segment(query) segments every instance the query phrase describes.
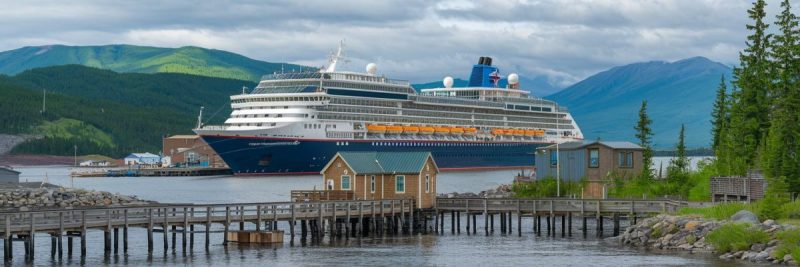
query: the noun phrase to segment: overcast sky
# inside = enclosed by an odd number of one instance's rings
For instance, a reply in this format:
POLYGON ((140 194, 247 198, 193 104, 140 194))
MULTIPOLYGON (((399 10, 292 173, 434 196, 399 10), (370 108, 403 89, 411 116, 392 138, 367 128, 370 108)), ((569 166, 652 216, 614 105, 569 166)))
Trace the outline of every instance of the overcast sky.
MULTIPOLYGON (((80 45, 129 44, 167 47, 196 46, 231 51, 259 60, 320 66, 326 63, 327 56, 340 39, 345 39, 348 55, 352 60, 348 68, 361 71, 367 62, 378 63, 379 72, 391 77, 419 82, 440 79, 445 76, 466 77, 479 56, 491 56, 504 73, 519 72, 522 76, 547 75, 552 83, 564 86, 611 67, 640 61, 661 60, 672 61, 694 56, 704 56, 727 65, 735 64, 745 39, 746 12, 751 1, 727 0, 624 1, 620 0, 575 1, 514 1, 510 0, 480 1, 401 0, 397 1, 360 0, 338 3, 334 1, 119 1, 29 0, 0 3, 0 51, 27 46, 54 44, 80 45)), ((779 4, 777 0, 768 1, 770 19, 775 16, 779 4)))

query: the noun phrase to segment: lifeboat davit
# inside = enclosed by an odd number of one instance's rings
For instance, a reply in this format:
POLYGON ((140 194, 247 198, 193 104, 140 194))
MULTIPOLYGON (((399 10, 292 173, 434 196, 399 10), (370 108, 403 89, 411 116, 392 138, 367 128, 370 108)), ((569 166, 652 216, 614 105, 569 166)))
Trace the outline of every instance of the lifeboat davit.
POLYGON ((436 128, 427 126, 421 126, 423 127, 419 127, 419 133, 422 134, 429 135, 434 133, 436 128))
POLYGON ((450 133, 450 128, 448 127, 435 127, 435 134, 446 134, 450 133))
POLYGON ((392 134, 399 134, 403 132, 403 127, 401 126, 387 126, 386 129, 387 133, 392 134))
POLYGON ((494 135, 502 135, 504 134, 504 130, 500 128, 494 128, 496 129, 492 129, 491 133, 494 135))
POLYGON ((414 126, 403 126, 403 133, 410 134, 416 134, 420 132, 420 127, 414 126))
POLYGON ((368 125, 367 127, 368 133, 381 134, 385 133, 387 129, 387 127, 382 125, 368 125))
POLYGON ((450 133, 454 135, 460 135, 464 133, 464 129, 463 128, 455 127, 451 127, 450 129, 450 133))
POLYGON ((465 128, 464 130, 464 134, 467 135, 475 135, 477 133, 477 129, 475 128, 465 128))

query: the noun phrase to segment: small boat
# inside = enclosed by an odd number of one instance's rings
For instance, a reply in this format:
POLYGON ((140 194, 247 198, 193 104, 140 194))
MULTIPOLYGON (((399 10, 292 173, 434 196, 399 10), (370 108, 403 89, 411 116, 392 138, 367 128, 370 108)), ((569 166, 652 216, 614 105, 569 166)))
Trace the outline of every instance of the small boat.
POLYGON ((410 134, 416 134, 420 132, 420 127, 414 126, 403 126, 403 133, 410 134))
POLYGON ((368 124, 367 129, 369 133, 381 134, 386 132, 387 128, 386 126, 380 125, 369 125, 368 124))
POLYGON ((513 132, 514 135, 517 136, 523 136, 525 133, 525 131, 521 129, 514 129, 513 132))
POLYGON ((535 130, 527 129, 524 132, 525 136, 533 136, 537 133, 536 132, 535 130))
POLYGON ((502 135, 504 134, 504 130, 499 128, 494 128, 496 129, 492 129, 491 133, 494 135, 502 135))
POLYGON ((446 134, 450 133, 450 128, 448 127, 443 127, 439 126, 441 127, 435 127, 435 134, 446 134))
POLYGON ((503 129, 503 135, 512 135, 514 134, 514 130, 512 129, 503 129))
POLYGON ((460 135, 464 133, 464 129, 463 128, 455 127, 451 127, 450 129, 450 133, 454 135, 460 135))
POLYGON ((386 132, 390 134, 399 134, 403 132, 403 127, 401 126, 387 126, 386 128, 386 132))
POLYGON ((420 134, 429 135, 434 133, 436 128, 427 126, 421 126, 423 127, 419 127, 419 132, 420 134))
POLYGON ((477 133, 477 129, 475 128, 465 128, 464 131, 464 135, 475 135, 477 133))

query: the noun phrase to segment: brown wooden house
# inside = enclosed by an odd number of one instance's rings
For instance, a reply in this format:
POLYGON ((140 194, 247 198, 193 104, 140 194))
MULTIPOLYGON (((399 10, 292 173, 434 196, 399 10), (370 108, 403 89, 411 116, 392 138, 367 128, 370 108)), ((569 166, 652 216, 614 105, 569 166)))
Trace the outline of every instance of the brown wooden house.
POLYGON ((439 171, 434 159, 429 152, 338 152, 322 170, 323 180, 325 191, 352 191, 355 198, 364 200, 399 199, 407 198, 416 200, 416 206, 421 209, 432 208, 435 203, 437 175, 439 171))
POLYGON ((583 192, 583 198, 602 198, 606 196, 607 188, 614 178, 628 179, 640 174, 642 170, 643 148, 630 142, 605 141, 596 141, 591 143, 573 142, 560 144, 558 149, 553 145, 537 149, 536 158, 536 176, 538 180, 547 177, 554 178, 558 176, 564 181, 580 181, 585 179, 586 183, 583 192), (560 169, 559 175, 555 172, 560 169))

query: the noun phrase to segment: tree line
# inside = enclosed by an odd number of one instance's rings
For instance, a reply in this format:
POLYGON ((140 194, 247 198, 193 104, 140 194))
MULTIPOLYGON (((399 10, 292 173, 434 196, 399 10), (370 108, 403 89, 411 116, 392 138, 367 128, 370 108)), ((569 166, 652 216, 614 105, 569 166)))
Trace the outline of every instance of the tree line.
POLYGON ((781 13, 776 15, 774 25, 778 30, 770 34, 770 26, 766 21, 765 0, 757 0, 748 11, 748 17, 753 21, 746 26, 749 32, 744 50, 740 52, 739 65, 734 68, 730 91, 723 75, 718 87, 712 113, 712 147, 717 158, 716 163, 718 173, 724 175, 743 175, 750 169, 761 169, 772 185, 787 184, 790 192, 800 192, 800 163, 799 158, 800 122, 797 118, 800 114, 800 55, 798 19, 792 12, 789 0, 781 1, 781 13))

